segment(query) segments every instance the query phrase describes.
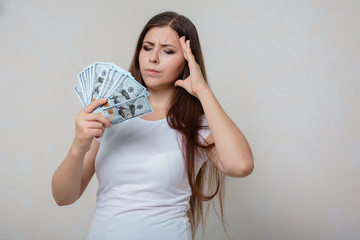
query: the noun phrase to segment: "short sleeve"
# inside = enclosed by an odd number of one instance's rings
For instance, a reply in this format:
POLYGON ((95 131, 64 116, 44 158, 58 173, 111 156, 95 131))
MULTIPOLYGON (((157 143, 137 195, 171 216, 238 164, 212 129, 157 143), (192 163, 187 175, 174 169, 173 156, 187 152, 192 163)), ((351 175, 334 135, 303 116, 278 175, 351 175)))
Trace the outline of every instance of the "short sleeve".
MULTIPOLYGON (((201 127, 199 131, 199 140, 201 144, 204 144, 205 141, 210 134, 211 132, 206 119, 205 115, 202 115, 201 120, 201 127)), ((200 148, 197 156, 198 160, 196 162, 196 174, 197 174, 203 163, 208 159, 205 149, 201 148, 200 148)))
POLYGON ((211 132, 208 125, 205 115, 202 115, 201 120, 201 124, 200 122, 201 127, 199 131, 199 139, 202 144, 204 143, 207 138, 210 134, 211 132))

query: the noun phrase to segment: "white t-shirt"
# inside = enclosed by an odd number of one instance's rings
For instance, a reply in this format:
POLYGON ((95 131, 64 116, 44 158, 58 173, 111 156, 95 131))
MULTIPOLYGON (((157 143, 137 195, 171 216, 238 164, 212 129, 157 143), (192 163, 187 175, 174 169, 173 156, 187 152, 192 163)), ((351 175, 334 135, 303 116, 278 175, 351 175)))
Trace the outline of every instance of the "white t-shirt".
MULTIPOLYGON (((189 221, 186 214, 189 207, 189 202, 191 191, 188 181, 185 165, 180 147, 179 134, 168 126, 166 119, 155 121, 148 121, 140 118, 136 118, 117 125, 105 131, 95 163, 96 174, 99 182, 99 188, 97 194, 97 201, 87 240, 119 240, 191 240, 191 231, 189 221)), ((207 157, 203 150, 196 159, 196 174, 207 157)), ((200 134, 205 138, 210 134, 209 130, 202 130, 200 134)))

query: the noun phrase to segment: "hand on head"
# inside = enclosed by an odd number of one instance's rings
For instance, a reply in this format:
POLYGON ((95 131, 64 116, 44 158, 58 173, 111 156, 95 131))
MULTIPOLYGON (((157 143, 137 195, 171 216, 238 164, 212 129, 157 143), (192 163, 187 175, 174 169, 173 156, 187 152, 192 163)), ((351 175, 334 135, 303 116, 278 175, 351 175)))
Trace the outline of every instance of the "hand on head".
POLYGON ((190 40, 185 41, 185 37, 183 35, 180 39, 180 42, 182 49, 184 57, 187 61, 188 66, 190 71, 190 74, 186 79, 182 80, 182 79, 175 81, 175 86, 184 88, 184 89, 192 95, 196 97, 198 97, 198 93, 202 90, 208 88, 208 86, 204 78, 200 67, 196 61, 194 56, 191 50, 190 44, 190 40))

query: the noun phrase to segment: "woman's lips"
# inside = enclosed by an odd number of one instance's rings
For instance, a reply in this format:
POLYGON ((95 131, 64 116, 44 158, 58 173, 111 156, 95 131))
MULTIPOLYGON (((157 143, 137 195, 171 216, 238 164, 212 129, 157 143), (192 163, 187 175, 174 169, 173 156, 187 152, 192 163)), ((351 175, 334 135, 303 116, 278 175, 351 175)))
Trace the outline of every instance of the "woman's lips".
POLYGON ((150 75, 155 75, 160 73, 160 72, 154 69, 145 69, 145 72, 150 75))

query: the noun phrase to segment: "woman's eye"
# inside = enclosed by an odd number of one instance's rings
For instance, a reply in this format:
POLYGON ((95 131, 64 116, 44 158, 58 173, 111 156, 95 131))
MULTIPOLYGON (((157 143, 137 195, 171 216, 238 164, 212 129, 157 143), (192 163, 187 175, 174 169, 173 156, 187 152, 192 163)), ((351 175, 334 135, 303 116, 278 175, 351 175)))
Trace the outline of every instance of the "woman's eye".
POLYGON ((169 54, 173 54, 175 52, 171 50, 164 50, 165 53, 169 54))
POLYGON ((147 51, 151 50, 151 47, 147 46, 143 46, 143 48, 146 52, 147 51))

